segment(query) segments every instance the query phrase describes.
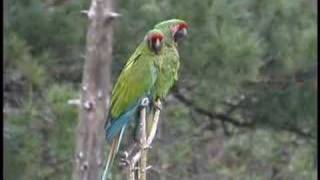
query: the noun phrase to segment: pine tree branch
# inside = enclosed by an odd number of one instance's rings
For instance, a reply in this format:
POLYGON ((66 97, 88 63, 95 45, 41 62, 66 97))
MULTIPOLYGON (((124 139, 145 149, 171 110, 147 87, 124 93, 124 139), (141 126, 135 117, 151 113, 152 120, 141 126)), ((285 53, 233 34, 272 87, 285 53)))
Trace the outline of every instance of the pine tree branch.
POLYGON ((314 140, 317 138, 311 134, 313 133, 309 133, 305 132, 302 130, 294 126, 289 126, 288 125, 280 127, 280 129, 293 133, 301 137, 306 139, 310 139, 314 140))
POLYGON ((188 99, 181 93, 177 90, 176 89, 173 93, 175 98, 176 98, 181 102, 190 108, 191 108, 196 112, 199 114, 209 117, 211 119, 215 119, 234 125, 234 126, 251 128, 254 124, 251 122, 240 122, 231 117, 226 114, 222 113, 215 113, 205 109, 198 106, 190 100, 188 99))
MULTIPOLYGON (((240 122, 229 116, 228 115, 230 111, 227 113, 214 113, 207 110, 196 105, 190 100, 188 99, 176 89, 174 92, 174 96, 181 102, 190 108, 191 108, 197 113, 208 117, 211 119, 217 119, 221 121, 223 123, 228 123, 238 127, 252 128, 256 125, 255 124, 254 122, 240 122)), ((308 133, 304 132, 298 128, 292 125, 286 125, 279 128, 279 129, 293 133, 303 138, 310 139, 315 139, 317 138, 310 133, 308 133)), ((233 105, 232 107, 233 111, 235 108, 233 105)), ((238 103, 242 103, 241 101, 238 103)))

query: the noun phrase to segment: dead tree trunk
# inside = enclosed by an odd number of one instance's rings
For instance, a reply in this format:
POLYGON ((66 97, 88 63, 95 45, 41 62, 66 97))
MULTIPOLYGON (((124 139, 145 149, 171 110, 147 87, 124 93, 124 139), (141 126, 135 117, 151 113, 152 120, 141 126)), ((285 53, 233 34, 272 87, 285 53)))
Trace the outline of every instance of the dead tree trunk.
POLYGON ((87 16, 89 20, 89 24, 87 33, 86 58, 84 66, 81 94, 80 108, 79 113, 79 123, 77 128, 76 141, 76 146, 74 170, 72 176, 73 180, 96 180, 100 179, 103 162, 104 130, 103 128, 106 117, 107 107, 107 102, 109 99, 109 93, 111 89, 111 69, 110 69, 112 57, 112 41, 113 31, 111 23, 118 15, 112 11, 112 0, 92 0, 90 8, 88 11, 83 11, 87 16))

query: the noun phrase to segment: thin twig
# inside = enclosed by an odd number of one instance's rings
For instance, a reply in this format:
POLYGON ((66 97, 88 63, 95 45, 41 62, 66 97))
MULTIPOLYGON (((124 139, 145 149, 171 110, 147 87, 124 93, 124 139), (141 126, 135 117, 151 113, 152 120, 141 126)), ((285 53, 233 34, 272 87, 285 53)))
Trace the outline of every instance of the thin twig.
POLYGON ((158 125, 159 118, 160 114, 161 107, 162 105, 160 100, 157 100, 156 103, 156 109, 153 119, 151 129, 148 136, 147 143, 150 146, 155 136, 158 125))
POLYGON ((127 179, 130 180, 135 180, 135 176, 134 171, 135 164, 129 163, 128 166, 127 179))
POLYGON ((208 110, 202 108, 193 103, 192 101, 188 99, 178 91, 176 91, 175 90, 174 95, 178 100, 184 104, 189 107, 192 107, 193 110, 199 114, 205 115, 206 116, 212 119, 217 119, 224 122, 234 125, 234 126, 251 128, 254 124, 251 122, 241 122, 231 117, 226 114, 222 113, 215 113, 208 110))

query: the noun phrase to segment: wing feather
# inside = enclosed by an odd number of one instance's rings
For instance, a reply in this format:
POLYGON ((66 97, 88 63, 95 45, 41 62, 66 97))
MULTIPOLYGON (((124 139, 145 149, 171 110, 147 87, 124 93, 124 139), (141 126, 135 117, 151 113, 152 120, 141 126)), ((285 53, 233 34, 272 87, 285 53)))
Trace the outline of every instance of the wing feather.
POLYGON ((133 58, 130 58, 123 70, 120 74, 112 92, 111 104, 110 111, 112 119, 116 119, 127 111, 133 106, 137 103, 139 99, 147 95, 150 91, 154 84, 156 77, 155 69, 154 64, 154 58, 156 58, 152 53, 144 52, 140 49, 142 52, 138 53, 137 52, 133 56, 133 58))

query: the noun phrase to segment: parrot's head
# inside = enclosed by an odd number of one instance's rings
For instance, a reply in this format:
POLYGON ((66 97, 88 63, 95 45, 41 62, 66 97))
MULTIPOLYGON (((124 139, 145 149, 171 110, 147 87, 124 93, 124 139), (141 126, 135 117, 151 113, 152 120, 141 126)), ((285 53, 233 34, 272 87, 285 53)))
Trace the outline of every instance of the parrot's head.
POLYGON ((160 30, 152 29, 154 30, 150 30, 147 34, 145 38, 145 39, 147 42, 148 46, 150 49, 152 51, 158 55, 161 50, 163 45, 164 35, 160 30))
POLYGON ((188 24, 184 21, 179 19, 170 19, 172 20, 167 20, 159 23, 155 25, 155 29, 157 29, 161 31, 165 34, 166 37, 170 37, 171 40, 175 42, 178 42, 182 40, 187 37, 188 24))

